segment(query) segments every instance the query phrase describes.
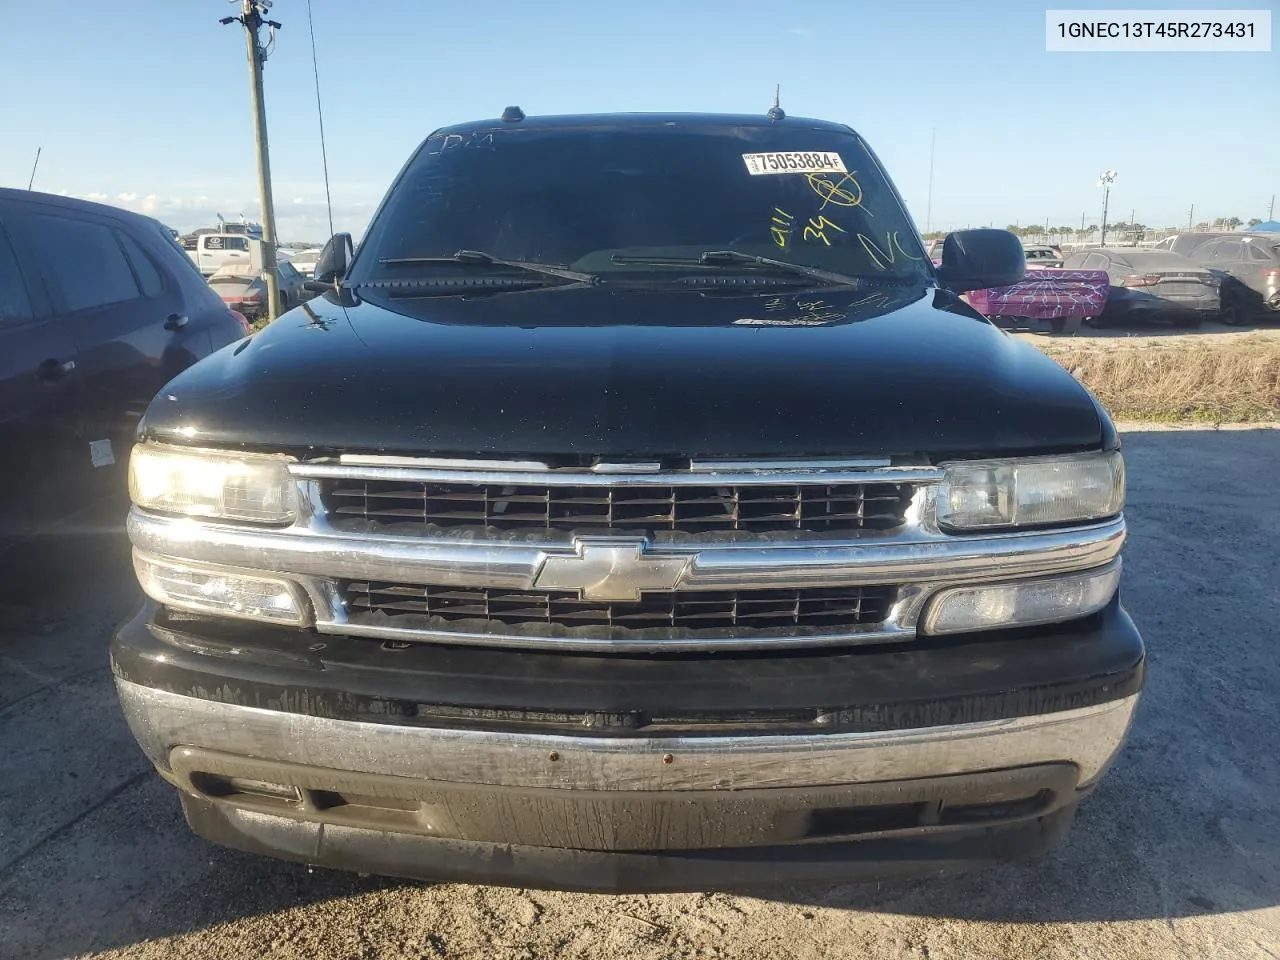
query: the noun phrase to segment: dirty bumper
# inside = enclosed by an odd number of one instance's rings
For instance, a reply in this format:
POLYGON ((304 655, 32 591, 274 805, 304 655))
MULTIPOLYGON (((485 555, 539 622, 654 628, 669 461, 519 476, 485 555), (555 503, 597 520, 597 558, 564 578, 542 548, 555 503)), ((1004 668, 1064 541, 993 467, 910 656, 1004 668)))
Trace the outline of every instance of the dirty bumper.
POLYGON ((1125 738, 1141 688, 1142 648, 1128 618, 1115 606, 1088 624, 1039 636, 900 652, 653 661, 556 657, 560 684, 532 681, 548 654, 510 652, 490 664, 484 651, 389 650, 362 640, 325 650, 326 661, 288 653, 285 635, 239 632, 236 645, 221 645, 208 626, 169 622, 145 611, 117 635, 112 659, 125 716, 147 756, 180 793, 192 828, 217 843, 303 862, 405 877, 603 891, 702 890, 783 882, 927 874, 1035 855, 1051 847, 1071 823, 1076 804, 1106 770, 1125 738), (625 700, 660 706, 643 728, 568 729, 567 714, 625 700), (770 729, 760 710, 790 700, 834 706, 801 728, 770 729), (409 684, 427 701, 398 715, 386 697, 396 683, 409 684), (947 676, 949 698, 921 700, 938 671, 947 676), (489 703, 525 703, 534 714, 480 708, 480 690, 489 703), (720 720, 694 723, 694 708, 719 712, 720 720), (574 670, 597 674, 594 684, 572 682, 574 670), (568 712, 552 724, 551 705, 568 712), (1078 672, 1064 677, 1062 657, 1078 672))
POLYGON ((393 875, 586 889, 700 889, 778 880, 930 872, 1033 855, 1047 848, 1069 824, 1076 802, 1102 772, 1124 737, 1138 697, 1051 715, 880 734, 620 740, 441 730, 314 718, 194 699, 118 681, 127 717, 153 763, 181 790, 188 819, 199 834, 227 845, 312 863, 393 875))

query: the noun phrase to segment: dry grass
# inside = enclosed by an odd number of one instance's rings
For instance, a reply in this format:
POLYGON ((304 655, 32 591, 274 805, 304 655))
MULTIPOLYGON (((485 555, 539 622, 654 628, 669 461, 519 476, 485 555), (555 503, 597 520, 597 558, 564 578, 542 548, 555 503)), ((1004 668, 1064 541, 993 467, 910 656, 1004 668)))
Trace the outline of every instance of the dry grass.
POLYGON ((1086 385, 1118 420, 1140 420, 1170 422, 1250 423, 1280 421, 1280 343, 1268 338, 1249 338, 1225 344, 1200 345, 1190 338, 1179 338, 1169 345, 1101 348, 1079 345, 1044 344, 1041 349, 1086 385))

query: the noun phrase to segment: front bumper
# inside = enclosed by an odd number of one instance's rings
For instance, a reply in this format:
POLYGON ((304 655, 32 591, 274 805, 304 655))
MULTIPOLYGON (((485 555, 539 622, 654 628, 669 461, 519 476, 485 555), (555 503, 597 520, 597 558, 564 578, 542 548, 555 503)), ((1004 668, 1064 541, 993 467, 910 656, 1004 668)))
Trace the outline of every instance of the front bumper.
POLYGON ((247 301, 225 300, 223 302, 228 309, 235 310, 251 321, 260 319, 264 312, 264 306, 261 301, 247 301))
POLYGON ((1143 644, 1115 601, 1103 614, 1061 627, 964 637, 903 648, 670 657, 563 656, 552 653, 393 645, 253 626, 170 620, 150 605, 116 635, 111 654, 126 718, 148 757, 181 792, 191 826, 217 842, 310 863, 414 877, 599 890, 706 889, 776 881, 886 876, 971 866, 1042 852, 1069 826, 1076 801, 1094 786, 1124 741, 1142 681, 1143 644))

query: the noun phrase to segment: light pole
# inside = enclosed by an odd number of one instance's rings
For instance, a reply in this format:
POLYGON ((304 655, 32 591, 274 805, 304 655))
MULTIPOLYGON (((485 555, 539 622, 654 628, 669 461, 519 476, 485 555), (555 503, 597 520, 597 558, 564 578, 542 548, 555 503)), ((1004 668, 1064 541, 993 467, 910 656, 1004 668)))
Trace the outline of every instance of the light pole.
POLYGON ((1105 246, 1106 227, 1110 185, 1115 181, 1117 174, 1114 170, 1108 170, 1101 173, 1096 185, 1104 188, 1104 206, 1102 216, 1100 238, 1100 246, 1105 246))

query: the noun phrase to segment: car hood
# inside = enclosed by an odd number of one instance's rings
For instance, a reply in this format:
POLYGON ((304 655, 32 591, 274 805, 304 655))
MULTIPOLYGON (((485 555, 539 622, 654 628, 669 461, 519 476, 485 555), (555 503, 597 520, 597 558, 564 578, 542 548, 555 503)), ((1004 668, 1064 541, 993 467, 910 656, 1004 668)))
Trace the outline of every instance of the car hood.
POLYGON ((921 284, 911 288, 853 288, 797 293, 775 285, 766 292, 581 287, 530 290, 466 297, 394 298, 385 291, 325 295, 289 312, 252 338, 223 349, 177 376, 152 403, 141 428, 146 437, 173 443, 275 450, 311 457, 340 451, 413 455, 562 457, 567 462, 633 457, 972 456, 1093 449, 1106 442, 1110 425, 1093 399, 1068 373, 1033 347, 997 329, 951 293, 921 284))

